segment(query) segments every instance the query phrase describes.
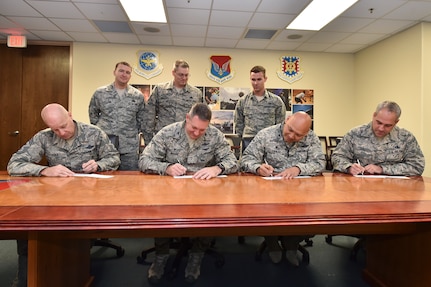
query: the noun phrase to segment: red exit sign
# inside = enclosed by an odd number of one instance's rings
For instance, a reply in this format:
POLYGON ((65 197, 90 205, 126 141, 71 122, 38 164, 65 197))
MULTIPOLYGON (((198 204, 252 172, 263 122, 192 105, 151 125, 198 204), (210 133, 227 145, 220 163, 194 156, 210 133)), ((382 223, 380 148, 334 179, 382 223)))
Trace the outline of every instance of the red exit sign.
POLYGON ((21 48, 27 47, 27 45, 26 36, 18 35, 8 35, 7 44, 8 47, 12 47, 21 48))

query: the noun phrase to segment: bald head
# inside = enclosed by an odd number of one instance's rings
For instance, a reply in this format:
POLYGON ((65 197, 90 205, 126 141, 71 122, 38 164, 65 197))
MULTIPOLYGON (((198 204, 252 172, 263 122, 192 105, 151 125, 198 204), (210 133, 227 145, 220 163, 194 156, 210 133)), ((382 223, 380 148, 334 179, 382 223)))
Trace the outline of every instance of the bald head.
POLYGON ((285 142, 291 143, 300 141, 303 137, 307 135, 311 127, 312 121, 311 117, 307 113, 300 111, 302 112, 297 112, 290 116, 286 119, 283 131, 283 137, 285 142))
POLYGON ((62 106, 59 104, 54 103, 46 105, 42 110, 41 115, 42 119, 47 126, 53 130, 56 135, 63 139, 68 139, 73 137, 75 132, 75 126, 72 118, 70 113, 62 106))

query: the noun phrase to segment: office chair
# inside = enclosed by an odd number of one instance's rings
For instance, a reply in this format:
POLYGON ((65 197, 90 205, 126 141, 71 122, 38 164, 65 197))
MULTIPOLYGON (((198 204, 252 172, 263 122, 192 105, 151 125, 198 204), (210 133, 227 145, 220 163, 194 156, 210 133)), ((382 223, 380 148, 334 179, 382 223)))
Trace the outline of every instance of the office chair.
POLYGON ((326 162, 326 166, 325 169, 328 170, 332 170, 332 164, 330 158, 330 153, 329 149, 328 140, 326 136, 319 136, 319 139, 321 143, 322 151, 324 153, 326 162))
POLYGON ((92 242, 92 247, 95 246, 110 248, 114 249, 116 252, 116 254, 117 258, 121 258, 125 253, 125 249, 120 246, 120 245, 115 243, 111 241, 107 238, 102 238, 98 239, 94 239, 92 242))
POLYGON ((336 236, 349 236, 358 238, 358 239, 352 248, 351 252, 350 253, 350 258, 352 261, 356 261, 358 252, 362 249, 365 249, 365 237, 364 237, 360 235, 327 235, 325 238, 325 242, 331 245, 336 245, 334 244, 333 243, 333 237, 336 236))
MULTIPOLYGON (((176 277, 178 273, 179 266, 183 257, 187 256, 188 252, 192 247, 192 243, 189 237, 184 237, 182 238, 175 238, 171 239, 170 248, 171 249, 177 250, 172 264, 166 272, 168 279, 172 279, 176 277)), ((217 252, 214 248, 215 240, 213 240, 211 244, 210 248, 205 251, 205 255, 210 255, 215 258, 215 266, 220 269, 225 263, 224 256, 217 252)), ((149 254, 156 251, 154 245, 153 247, 146 249, 142 251, 140 256, 137 257, 137 263, 144 265, 151 265, 153 262, 147 262, 146 259, 149 254)))
MULTIPOLYGON (((308 265, 310 260, 310 256, 308 251, 307 251, 305 247, 313 246, 313 242, 311 238, 312 237, 308 237, 303 240, 306 244, 299 244, 298 249, 298 251, 300 251, 302 255, 302 260, 303 264, 308 265)), ((258 261, 262 261, 262 256, 264 252, 267 247, 267 244, 265 240, 260 244, 260 245, 257 250, 255 255, 255 259, 258 261)), ((282 247, 284 253, 284 247, 282 247)))

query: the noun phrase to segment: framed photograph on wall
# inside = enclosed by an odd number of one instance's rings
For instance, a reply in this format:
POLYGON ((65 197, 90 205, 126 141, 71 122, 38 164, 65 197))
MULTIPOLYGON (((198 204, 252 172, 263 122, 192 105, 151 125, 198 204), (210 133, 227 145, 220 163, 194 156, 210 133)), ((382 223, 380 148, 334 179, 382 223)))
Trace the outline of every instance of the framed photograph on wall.
POLYGON ((270 92, 280 97, 283 101, 285 105, 286 109, 286 111, 291 111, 291 104, 292 96, 291 98, 292 90, 290 89, 276 88, 272 88, 270 89, 266 89, 270 92))
POLYGON ((221 131, 225 134, 234 134, 234 110, 214 110, 213 109, 212 114, 211 124, 221 131))
POLYGON ((223 110, 234 110, 236 105, 236 104, 240 98, 241 97, 249 93, 250 92, 250 88, 245 88, 225 87, 220 87, 219 95, 220 103, 220 109, 223 110))

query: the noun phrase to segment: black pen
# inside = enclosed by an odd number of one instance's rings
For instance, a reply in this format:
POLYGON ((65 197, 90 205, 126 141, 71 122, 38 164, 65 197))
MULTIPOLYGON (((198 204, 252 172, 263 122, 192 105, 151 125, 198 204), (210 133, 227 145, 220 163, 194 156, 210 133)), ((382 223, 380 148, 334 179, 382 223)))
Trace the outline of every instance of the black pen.
MULTIPOLYGON (((361 163, 360 163, 359 159, 357 159, 357 163, 362 167, 361 163)), ((363 175, 363 171, 362 170, 361 175, 363 175)))

